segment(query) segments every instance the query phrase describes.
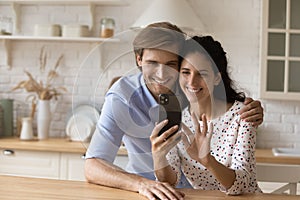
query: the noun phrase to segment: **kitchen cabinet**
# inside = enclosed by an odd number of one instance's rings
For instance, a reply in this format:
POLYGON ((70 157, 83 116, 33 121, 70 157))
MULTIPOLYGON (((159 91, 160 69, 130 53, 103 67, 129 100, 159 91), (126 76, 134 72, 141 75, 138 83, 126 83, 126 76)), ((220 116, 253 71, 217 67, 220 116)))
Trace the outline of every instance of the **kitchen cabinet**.
MULTIPOLYGON (((4 138, 0 140, 0 174, 13 175, 32 177, 37 177, 67 180, 78 180, 82 181, 85 180, 84 173, 84 165, 85 161, 84 156, 85 151, 88 144, 77 142, 71 142, 65 139, 61 139, 51 138, 47 140, 39 141, 21 141, 17 138, 4 138)), ((119 151, 115 161, 116 165, 124 169, 125 169, 128 159, 126 151, 123 146, 119 151)))
POLYGON ((288 191, 290 195, 291 194, 300 194, 299 189, 297 192, 297 186, 300 181, 300 161, 299 157, 287 156, 274 156, 271 149, 256 149, 257 174, 257 178, 259 182, 260 187, 264 192, 277 193, 277 194, 284 193, 288 191))
POLYGON ((21 30, 20 29, 20 14, 22 11, 22 5, 30 4, 33 5, 67 5, 65 6, 72 5, 85 5, 89 7, 89 11, 90 19, 89 26, 91 33, 95 28, 95 6, 123 6, 128 5, 127 0, 90 0, 86 1, 82 0, 52 0, 54 1, 48 0, 9 0, 5 1, 0 1, 0 6, 6 4, 10 6, 13 12, 13 35, 0 35, 0 56, 3 58, 0 65, 4 66, 9 69, 11 66, 11 57, 10 53, 11 45, 11 41, 25 40, 30 41, 42 41, 65 42, 82 42, 95 43, 97 44, 103 42, 119 42, 120 40, 116 38, 112 38, 86 37, 46 37, 28 36, 20 35, 21 30))
POLYGON ((262 98, 271 99, 294 100, 300 100, 300 80, 298 76, 300 73, 300 20, 299 22, 300 14, 300 1, 296 0, 267 0, 262 1, 263 7, 263 24, 262 29, 261 76, 260 92, 262 98))

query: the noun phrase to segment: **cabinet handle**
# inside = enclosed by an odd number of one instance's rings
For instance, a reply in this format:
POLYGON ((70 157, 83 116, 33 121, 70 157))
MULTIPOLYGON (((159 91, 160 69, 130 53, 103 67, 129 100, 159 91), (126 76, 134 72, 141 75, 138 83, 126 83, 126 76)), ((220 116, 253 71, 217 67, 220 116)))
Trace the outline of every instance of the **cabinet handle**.
POLYGON ((12 155, 14 154, 14 151, 12 150, 3 150, 3 154, 5 155, 9 155, 7 156, 12 155))
POLYGON ((80 157, 84 160, 85 160, 85 158, 86 154, 84 154, 80 157))

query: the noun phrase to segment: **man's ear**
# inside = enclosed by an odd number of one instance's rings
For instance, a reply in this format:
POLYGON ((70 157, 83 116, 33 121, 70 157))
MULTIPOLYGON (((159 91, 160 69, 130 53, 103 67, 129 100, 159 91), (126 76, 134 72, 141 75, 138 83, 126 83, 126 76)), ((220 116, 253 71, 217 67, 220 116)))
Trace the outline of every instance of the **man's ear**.
POLYGON ((220 81, 221 83, 222 78, 220 72, 219 72, 215 75, 214 84, 215 86, 219 85, 220 81))
POLYGON ((136 62, 139 68, 140 67, 142 66, 142 60, 141 56, 137 55, 136 56, 136 62))

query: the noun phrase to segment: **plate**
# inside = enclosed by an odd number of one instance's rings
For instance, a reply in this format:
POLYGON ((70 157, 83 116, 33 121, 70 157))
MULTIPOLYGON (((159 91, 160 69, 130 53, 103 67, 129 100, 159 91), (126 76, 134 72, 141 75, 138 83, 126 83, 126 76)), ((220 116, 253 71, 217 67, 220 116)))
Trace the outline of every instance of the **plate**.
POLYGON ((77 106, 72 110, 72 114, 70 118, 74 115, 79 114, 81 114, 87 116, 96 124, 100 116, 100 113, 94 106, 86 104, 82 104, 77 106))
POLYGON ((66 130, 66 134, 69 136, 72 141, 87 141, 95 130, 95 124, 92 119, 91 120, 88 116, 81 114, 74 114, 69 120, 67 124, 66 130))
POLYGON ((272 151, 275 156, 279 156, 294 157, 300 157, 300 149, 298 148, 299 149, 293 148, 273 148, 272 151))

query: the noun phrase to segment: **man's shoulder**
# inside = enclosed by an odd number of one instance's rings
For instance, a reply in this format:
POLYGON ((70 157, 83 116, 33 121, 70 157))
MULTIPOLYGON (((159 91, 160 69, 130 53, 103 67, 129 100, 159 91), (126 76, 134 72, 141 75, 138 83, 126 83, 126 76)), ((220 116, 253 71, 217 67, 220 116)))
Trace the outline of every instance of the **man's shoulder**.
POLYGON ((130 75, 129 75, 121 77, 111 88, 109 92, 115 92, 122 93, 126 92, 127 93, 131 90, 135 91, 136 89, 141 87, 142 86, 141 79, 141 73, 136 74, 130 75))

